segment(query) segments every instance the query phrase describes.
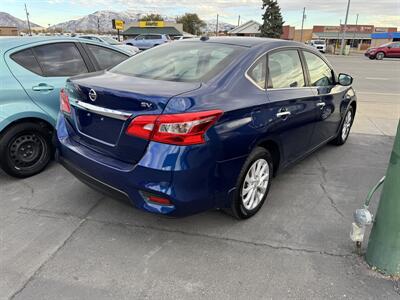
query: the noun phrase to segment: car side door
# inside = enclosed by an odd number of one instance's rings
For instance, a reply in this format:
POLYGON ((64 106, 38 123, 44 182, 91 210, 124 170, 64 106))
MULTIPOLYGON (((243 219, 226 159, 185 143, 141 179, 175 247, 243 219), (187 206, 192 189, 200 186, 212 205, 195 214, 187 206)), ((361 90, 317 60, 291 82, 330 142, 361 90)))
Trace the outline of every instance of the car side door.
POLYGON ((135 38, 133 44, 135 46, 139 48, 139 49, 143 49, 145 44, 145 36, 141 35, 140 35, 136 37, 135 38))
POLYGON ((283 157, 284 162, 289 163, 303 156, 308 151, 314 125, 315 113, 313 102, 314 95, 311 88, 307 87, 306 77, 304 73, 302 60, 298 49, 294 48, 275 50, 275 51, 268 53, 268 76, 267 91, 268 103, 271 119, 269 122, 268 129, 271 134, 278 136, 282 147, 283 157))
POLYGON ((400 57, 400 43, 392 43, 386 48, 388 48, 386 54, 387 57, 400 57))
POLYGON ((64 86, 66 78, 72 76, 93 71, 93 67, 87 64, 83 57, 79 48, 75 42, 57 42, 53 43, 43 44, 15 51, 7 55, 6 61, 12 73, 20 83, 28 95, 35 103, 55 120, 59 110, 59 95, 60 89, 64 86))
POLYGON ((115 66, 130 57, 127 54, 102 46, 89 43, 82 43, 82 45, 88 55, 96 70, 104 70, 115 66))
POLYGON ((342 103, 345 99, 348 87, 344 87, 336 83, 335 75, 333 70, 327 62, 319 55, 306 50, 302 50, 302 54, 304 59, 309 85, 314 94, 313 108, 315 112, 315 127, 310 144, 313 149, 326 142, 336 136, 342 119, 341 110, 342 103))

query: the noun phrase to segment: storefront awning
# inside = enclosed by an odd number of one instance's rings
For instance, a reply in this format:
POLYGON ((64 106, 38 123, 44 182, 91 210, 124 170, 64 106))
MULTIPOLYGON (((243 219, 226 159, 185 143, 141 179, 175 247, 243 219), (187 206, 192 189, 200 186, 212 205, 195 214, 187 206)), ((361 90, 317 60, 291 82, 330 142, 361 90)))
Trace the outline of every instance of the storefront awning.
MULTIPOLYGON (((340 32, 313 32, 313 37, 321 39, 341 39, 344 33, 340 32)), ((345 35, 345 39, 351 39, 366 40, 370 40, 371 38, 371 34, 369 33, 362 33, 346 32, 345 35)))

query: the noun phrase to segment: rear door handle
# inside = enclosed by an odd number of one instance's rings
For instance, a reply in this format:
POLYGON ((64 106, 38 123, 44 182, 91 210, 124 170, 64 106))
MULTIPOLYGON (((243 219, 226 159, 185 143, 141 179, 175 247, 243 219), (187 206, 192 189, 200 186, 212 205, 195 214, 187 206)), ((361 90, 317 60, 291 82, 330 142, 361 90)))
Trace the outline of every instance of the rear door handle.
POLYGON ((279 118, 284 118, 292 114, 291 113, 290 111, 282 111, 280 112, 279 112, 275 115, 279 118))
POLYGON ((36 86, 33 86, 32 89, 34 91, 50 91, 54 90, 54 86, 49 85, 44 83, 41 83, 36 86))
POLYGON ((326 103, 324 102, 318 102, 316 105, 316 106, 321 108, 321 109, 325 107, 326 105, 326 103))

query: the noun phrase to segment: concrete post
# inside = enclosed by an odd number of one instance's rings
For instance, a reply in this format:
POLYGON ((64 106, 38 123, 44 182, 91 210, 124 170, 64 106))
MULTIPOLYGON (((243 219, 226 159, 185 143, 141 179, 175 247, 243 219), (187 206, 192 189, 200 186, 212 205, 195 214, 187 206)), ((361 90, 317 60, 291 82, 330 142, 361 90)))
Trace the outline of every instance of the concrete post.
POLYGON ((400 276, 400 120, 399 122, 397 132, 383 188, 375 219, 369 240, 366 256, 367 263, 371 266, 388 275, 400 276))

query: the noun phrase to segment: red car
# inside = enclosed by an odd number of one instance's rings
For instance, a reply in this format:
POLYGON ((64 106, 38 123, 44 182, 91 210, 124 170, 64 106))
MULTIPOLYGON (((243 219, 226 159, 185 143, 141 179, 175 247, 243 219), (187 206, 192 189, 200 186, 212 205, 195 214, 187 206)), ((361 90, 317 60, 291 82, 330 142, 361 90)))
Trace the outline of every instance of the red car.
POLYGON ((369 48, 365 53, 365 56, 369 57, 370 59, 374 59, 381 60, 385 57, 387 57, 400 58, 400 42, 390 42, 392 43, 387 43, 382 45, 378 47, 369 48))

